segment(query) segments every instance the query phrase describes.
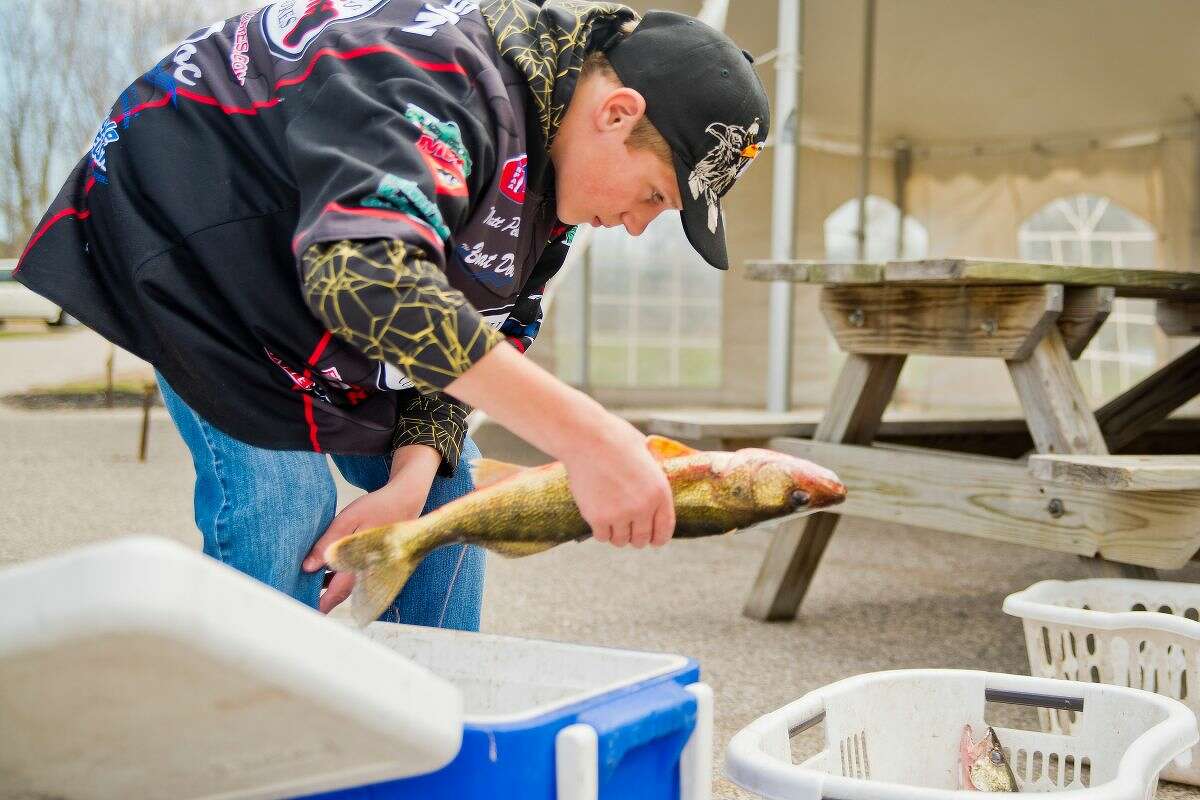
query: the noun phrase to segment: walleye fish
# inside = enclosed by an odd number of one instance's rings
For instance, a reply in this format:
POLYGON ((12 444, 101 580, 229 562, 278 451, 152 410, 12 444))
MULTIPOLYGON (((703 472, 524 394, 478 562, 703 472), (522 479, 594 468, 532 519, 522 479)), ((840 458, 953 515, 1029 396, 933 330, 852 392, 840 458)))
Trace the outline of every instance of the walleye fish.
MULTIPOLYGON (((508 557, 528 556, 589 535, 591 530, 581 515, 571 493, 565 468, 559 461, 530 469, 487 459, 473 461, 476 490, 417 519, 360 532, 337 541, 327 552, 332 568, 356 572, 352 603, 354 618, 362 625, 374 620, 391 604, 422 559, 435 548, 452 543, 473 543, 508 557)), ((765 449, 745 449, 734 452, 702 452, 660 436, 649 436, 646 446, 663 467, 673 492, 676 516, 675 539, 722 534, 785 515, 813 512, 842 502, 847 491, 834 473, 808 461, 765 449)))
POLYGON ((978 743, 974 742, 972 726, 968 724, 964 726, 959 748, 962 788, 986 792, 1019 792, 1015 777, 1006 759, 995 731, 989 725, 986 735, 978 743))

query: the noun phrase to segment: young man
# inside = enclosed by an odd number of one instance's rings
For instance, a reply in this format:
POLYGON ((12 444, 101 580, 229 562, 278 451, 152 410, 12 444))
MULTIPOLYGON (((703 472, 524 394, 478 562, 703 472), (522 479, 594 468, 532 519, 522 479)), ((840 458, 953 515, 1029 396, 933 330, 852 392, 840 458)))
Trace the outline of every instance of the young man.
MULTIPOLYGON (((674 531, 671 490, 636 429, 520 356, 538 331, 542 288, 562 264, 575 224, 622 225, 635 236, 666 208, 680 209, 687 237, 709 264, 728 268, 719 200, 762 148, 769 124, 768 102, 746 54, 720 33, 683 14, 651 12, 643 19, 617 3, 550 0, 540 7, 525 0, 281 0, 197 32, 126 90, 36 231, 18 265, 17 278, 117 344, 155 364, 168 410, 191 452, 197 473, 195 504, 205 552, 326 612, 348 594, 353 576, 337 574, 321 597, 325 546, 356 529, 417 516, 472 489, 466 461, 478 453, 464 435, 468 407, 475 407, 567 466, 573 493, 596 538, 621 546, 662 545, 674 531), (334 518, 336 496, 324 453, 351 483, 369 491, 334 518)), ((426 558, 388 616, 401 622, 478 629, 483 553, 455 546, 426 558)))

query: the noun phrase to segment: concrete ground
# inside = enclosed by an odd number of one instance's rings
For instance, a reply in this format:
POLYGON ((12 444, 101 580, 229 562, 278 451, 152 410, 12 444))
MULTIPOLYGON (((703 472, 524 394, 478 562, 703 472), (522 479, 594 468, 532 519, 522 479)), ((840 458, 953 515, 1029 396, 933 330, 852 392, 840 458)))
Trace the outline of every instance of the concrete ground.
MULTIPOLYGON (((1081 563, 1073 557, 961 537, 847 520, 833 539, 799 619, 791 623, 761 624, 741 617, 741 608, 770 535, 759 532, 672 544, 661 551, 618 550, 593 543, 567 545, 544 554, 520 560, 489 559, 483 628, 488 632, 685 654, 697 658, 716 695, 715 754, 719 770, 723 750, 731 735, 758 716, 834 680, 868 671, 913 667, 952 667, 1019 673, 1028 671, 1020 623, 1000 612, 1003 597, 1040 579, 1085 577, 1081 563)), ((185 450, 161 408, 154 411, 147 464, 137 463, 138 411, 38 412, 0 407, 0 565, 48 555, 85 543, 137 532, 156 533, 197 547, 199 538, 191 518, 191 466, 185 450)), ((480 437, 485 454, 502 459, 533 460, 501 432, 488 429, 480 437)), ((0 340, 0 385, 18 386, 11 357, 16 341, 0 340)), ((1193 787, 1161 784, 1158 798, 1200 797, 1193 787)), ((714 791, 717 798, 748 797, 719 776, 714 791)), ((1179 580, 1200 580, 1200 566, 1163 576, 1179 580)), ((343 503, 358 492, 340 483, 343 503)), ((812 753, 817 743, 808 737, 799 747, 812 753)), ((32 368, 39 359, 23 356, 22 364, 32 368)))

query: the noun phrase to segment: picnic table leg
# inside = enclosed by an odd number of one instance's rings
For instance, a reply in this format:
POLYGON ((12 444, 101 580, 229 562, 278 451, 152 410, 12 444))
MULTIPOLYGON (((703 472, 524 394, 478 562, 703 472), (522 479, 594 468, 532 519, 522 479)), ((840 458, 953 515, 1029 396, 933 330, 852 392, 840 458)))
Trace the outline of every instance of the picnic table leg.
MULTIPOLYGON (((819 513, 780 524, 774 533, 753 588, 743 610, 744 616, 765 621, 793 619, 806 593, 824 550, 840 518, 835 513, 819 513)), ((818 441, 868 445, 874 438, 884 410, 890 401, 905 358, 901 355, 870 355, 850 354, 843 367, 826 412, 812 437, 818 441)))
MULTIPOLYGON (((1006 362, 1028 423, 1037 453, 1084 454, 1104 455, 1109 452, 1102 432, 1074 371, 1070 356, 1059 330, 1055 327, 1038 343, 1028 360, 1006 362)), ((1083 557, 1091 572, 1099 577, 1119 577, 1156 578, 1157 572, 1150 568, 1107 561, 1097 557, 1083 557)))
POLYGON ((1200 346, 1196 346, 1152 374, 1106 404, 1095 413, 1109 447, 1114 451, 1120 451, 1140 435, 1168 417, 1170 413, 1200 394, 1200 346))

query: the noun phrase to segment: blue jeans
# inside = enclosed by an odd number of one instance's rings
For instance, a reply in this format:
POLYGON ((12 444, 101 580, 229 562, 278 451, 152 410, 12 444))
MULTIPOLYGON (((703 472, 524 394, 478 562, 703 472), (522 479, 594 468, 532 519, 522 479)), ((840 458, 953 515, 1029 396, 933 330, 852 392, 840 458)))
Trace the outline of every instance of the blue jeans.
MULTIPOLYGON (((191 410, 159 374, 158 381, 167 410, 190 451, 196 472, 194 502, 196 523, 202 535, 204 553, 315 608, 322 588, 324 570, 305 574, 299 566, 335 516, 337 493, 325 454, 304 451, 281 451, 252 447, 221 432, 191 410)), ((479 629, 485 559, 480 547, 451 544, 431 552, 412 575, 399 597, 380 619, 393 622, 475 631, 479 629)), ((347 482, 370 493, 387 483, 391 463, 386 456, 332 455, 332 459, 347 482)), ((468 437, 459 466, 452 478, 435 477, 423 514, 473 490, 469 460, 480 457, 476 445, 468 437)))

